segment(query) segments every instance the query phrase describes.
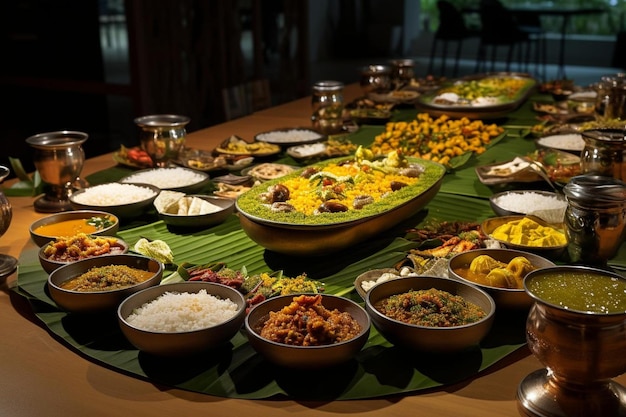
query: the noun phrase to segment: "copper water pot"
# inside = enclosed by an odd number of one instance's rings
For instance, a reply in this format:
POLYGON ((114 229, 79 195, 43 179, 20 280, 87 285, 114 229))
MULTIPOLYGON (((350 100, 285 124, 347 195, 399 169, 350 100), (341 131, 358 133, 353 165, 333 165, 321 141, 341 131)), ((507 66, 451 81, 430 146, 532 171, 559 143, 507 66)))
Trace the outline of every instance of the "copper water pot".
MULTIPOLYGON (((526 326, 528 348, 546 368, 532 373, 523 380, 518 391, 520 409, 524 415, 559 416, 626 416, 626 389, 610 379, 626 373, 626 311, 614 313, 596 313, 571 310, 545 301, 529 292, 535 303, 529 313, 526 326)), ((618 280, 625 280, 618 274, 588 267, 562 266, 532 272, 525 280, 544 273, 557 271, 562 273, 586 271, 610 276, 618 280)))

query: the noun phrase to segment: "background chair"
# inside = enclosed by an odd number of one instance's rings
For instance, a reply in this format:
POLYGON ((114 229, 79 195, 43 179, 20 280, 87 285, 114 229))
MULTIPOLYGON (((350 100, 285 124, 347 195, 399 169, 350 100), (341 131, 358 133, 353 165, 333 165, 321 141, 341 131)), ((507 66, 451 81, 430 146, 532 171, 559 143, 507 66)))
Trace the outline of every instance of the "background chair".
POLYGON ((494 71, 498 50, 506 48, 505 70, 509 72, 515 50, 517 53, 520 70, 527 71, 530 63, 530 52, 533 46, 535 50, 535 60, 537 67, 541 66, 541 74, 545 77, 545 37, 539 21, 527 22, 524 26, 517 20, 515 15, 497 0, 482 0, 480 7, 481 33, 479 47, 475 70, 477 72, 486 69, 488 48, 491 48, 490 63, 490 71, 494 71))
POLYGON ((444 75, 449 42, 456 42, 456 48, 453 72, 453 76, 457 76, 461 49, 464 40, 474 37, 478 37, 479 33, 477 31, 469 29, 466 25, 462 13, 453 4, 445 0, 439 0, 437 4, 439 15, 439 25, 434 35, 431 51, 428 70, 429 75, 433 73, 433 66, 438 44, 441 42, 442 46, 441 65, 440 75, 444 75))

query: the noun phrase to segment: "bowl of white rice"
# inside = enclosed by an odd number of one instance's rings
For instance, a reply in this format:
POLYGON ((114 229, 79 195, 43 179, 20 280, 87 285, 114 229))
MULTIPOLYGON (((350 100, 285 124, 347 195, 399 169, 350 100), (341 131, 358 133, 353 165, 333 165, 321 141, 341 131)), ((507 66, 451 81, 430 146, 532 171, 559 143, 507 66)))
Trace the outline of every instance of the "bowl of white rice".
POLYGON ((581 133, 561 133, 542 137, 536 140, 536 144, 538 148, 554 149, 580 155, 585 146, 585 143, 581 133))
POLYGON ((499 216, 524 215, 534 215, 549 223, 560 223, 564 221, 564 217, 567 206, 567 202, 564 196, 554 192, 535 190, 513 190, 493 194, 490 198, 490 204, 495 214, 499 216))
POLYGON ((172 167, 170 168, 157 168, 141 170, 124 177, 119 180, 120 183, 138 183, 149 184, 164 190, 178 191, 188 193, 193 193, 200 192, 209 182, 209 176, 207 173, 183 167, 172 167))
POLYGON ((131 218, 136 217, 144 213, 152 204, 161 191, 158 187, 148 184, 112 183, 106 183, 82 189, 73 193, 69 198, 72 206, 75 210, 98 210, 110 213, 120 218, 131 218))
POLYGON ((257 141, 284 146, 288 146, 321 142, 325 140, 327 137, 314 130, 306 128, 284 128, 257 134, 254 139, 257 141))
POLYGON ((171 357, 198 354, 226 344, 242 327, 246 312, 246 302, 242 294, 233 288, 221 284, 199 281, 168 284, 152 287, 134 294, 120 304, 117 312, 119 324, 122 332, 132 345, 142 352, 153 355, 171 357))

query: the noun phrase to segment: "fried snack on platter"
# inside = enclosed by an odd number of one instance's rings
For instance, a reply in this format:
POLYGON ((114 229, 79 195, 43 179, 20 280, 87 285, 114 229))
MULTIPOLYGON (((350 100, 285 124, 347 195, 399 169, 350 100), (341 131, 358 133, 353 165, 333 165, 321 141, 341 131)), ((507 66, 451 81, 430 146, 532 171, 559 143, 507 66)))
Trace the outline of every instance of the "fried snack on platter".
POLYGON ((495 124, 485 124, 480 120, 471 120, 467 118, 453 119, 446 115, 433 119, 428 113, 419 113, 414 120, 407 122, 392 122, 387 124, 384 132, 376 136, 370 150, 376 155, 386 154, 392 151, 401 151, 403 155, 416 157, 440 163, 444 165, 450 165, 451 159, 470 152, 478 154, 483 153, 490 142, 504 132, 503 128, 495 124))

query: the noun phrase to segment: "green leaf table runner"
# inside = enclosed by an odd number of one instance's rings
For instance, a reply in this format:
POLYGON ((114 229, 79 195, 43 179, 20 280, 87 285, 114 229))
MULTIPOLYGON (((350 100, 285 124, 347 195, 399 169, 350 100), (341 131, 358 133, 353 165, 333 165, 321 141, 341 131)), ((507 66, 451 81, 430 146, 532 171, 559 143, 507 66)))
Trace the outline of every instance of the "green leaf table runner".
MULTIPOLYGON (((106 366, 160 384, 222 397, 253 399, 288 398, 299 400, 349 400, 419 392, 440 387, 473 377, 487 368, 510 357, 525 344, 525 312, 513 313, 498 311, 493 329, 479 347, 454 355, 439 355, 405 351, 389 344, 373 327, 367 344, 357 357, 340 367, 306 374, 273 366, 255 353, 248 343, 243 330, 225 346, 198 356, 175 359, 154 358, 136 351, 123 337, 114 314, 101 316, 82 316, 61 312, 49 297, 45 288, 47 275, 39 265, 36 248, 33 243, 20 257, 17 292, 30 300, 36 315, 50 331, 82 355, 106 366)), ((240 227, 237 215, 233 215, 224 223, 205 230, 186 232, 170 230, 151 213, 130 223, 123 224, 119 235, 132 245, 141 237, 166 240, 173 250, 175 262, 207 263, 218 260, 235 269, 245 266, 250 273, 283 270, 288 277, 306 272, 308 276, 325 282, 327 293, 340 295, 362 302, 353 287, 353 281, 361 273, 371 269, 390 267, 405 258, 408 250, 417 245, 406 238, 406 230, 419 225, 427 219, 457 221, 481 221, 493 215, 487 199, 495 190, 480 183, 475 173, 476 166, 505 161, 534 150, 534 142, 527 138, 528 127, 536 122, 530 104, 526 103, 500 123, 507 130, 504 138, 481 155, 472 155, 464 165, 446 174, 441 190, 428 206, 403 223, 369 241, 327 258, 297 258, 266 251, 250 240, 240 227)), ((116 167, 88 176, 88 181, 93 184, 115 181, 131 172, 128 168, 116 167)), ((383 126, 364 126, 348 137, 356 144, 369 145, 375 136, 383 130, 383 126)), ((626 245, 622 245, 619 253, 609 264, 626 272, 626 245)), ((410 120, 418 112, 414 109, 404 109, 394 114, 394 120, 410 120)), ((280 162, 295 164, 290 157, 282 156, 280 162)))
MULTIPOLYGON (((29 298, 37 316, 51 332, 81 354, 106 366, 161 384, 222 397, 256 399, 285 397, 301 400, 343 400, 368 398, 415 392, 443 386, 470 378, 513 353, 525 344, 524 322, 525 314, 500 314, 493 329, 481 346, 455 355, 437 355, 406 351, 392 346, 373 328, 366 346, 355 359, 337 368, 308 373, 305 378, 298 372, 278 368, 267 362, 250 347, 242 329, 226 346, 197 356, 174 359, 154 358, 137 351, 123 337, 114 315, 83 316, 60 311, 45 290, 47 275, 38 264, 37 247, 33 244, 21 254, 18 278, 19 293, 29 298)), ((467 219, 468 214, 489 217, 490 210, 485 200, 439 193, 427 208, 397 227, 368 242, 327 258, 295 258, 266 251, 250 240, 240 228, 237 216, 233 215, 225 223, 206 230, 181 234, 171 232, 163 222, 156 222, 121 231, 118 235, 132 244, 141 236, 165 240, 172 248, 176 262, 204 263, 219 260, 234 268, 245 266, 252 273, 282 269, 288 276, 306 272, 311 278, 324 280, 327 293, 341 295, 360 301, 352 283, 359 274, 371 269, 389 267, 402 260, 415 243, 404 238, 406 229, 415 226, 427 217, 435 217, 444 220, 467 219)))

